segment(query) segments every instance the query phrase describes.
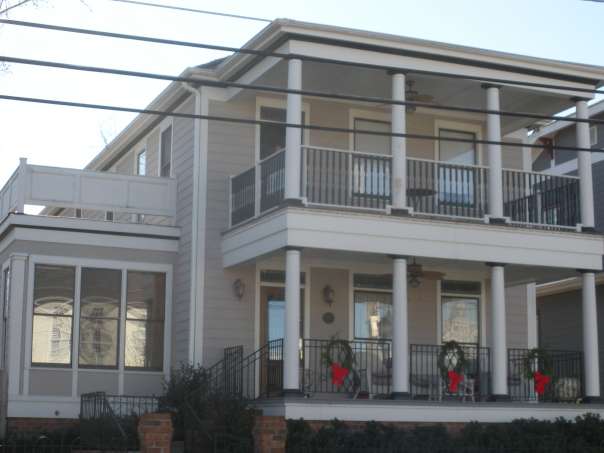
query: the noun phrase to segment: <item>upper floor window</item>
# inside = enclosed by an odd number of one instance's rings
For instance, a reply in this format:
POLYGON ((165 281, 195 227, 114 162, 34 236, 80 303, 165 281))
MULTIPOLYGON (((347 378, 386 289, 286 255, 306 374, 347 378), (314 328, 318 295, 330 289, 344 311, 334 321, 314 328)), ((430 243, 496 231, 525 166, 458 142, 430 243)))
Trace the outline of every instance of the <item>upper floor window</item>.
POLYGON ((71 362, 75 275, 75 267, 47 265, 36 265, 34 273, 33 318, 32 347, 32 364, 60 365, 69 366, 71 362))
POLYGON ((171 177, 172 146, 172 126, 168 126, 161 134, 160 153, 160 176, 165 177, 171 177))
MULTIPOLYGON (((286 127, 281 124, 262 124, 259 126, 260 152, 260 161, 285 148, 286 127)), ((260 120, 281 123, 286 123, 286 110, 283 108, 263 106, 260 109, 260 120)), ((302 123, 305 124, 305 112, 302 112, 302 123)), ((303 128, 300 130, 303 144, 304 140, 303 128)))
POLYGON ((391 155, 391 137, 386 135, 381 135, 358 132, 356 131, 367 131, 385 133, 391 133, 391 126, 389 122, 359 118, 354 118, 354 150, 387 155, 391 155))
POLYGON ((137 154, 136 163, 136 174, 139 175, 146 175, 146 150, 142 150, 137 154))
POLYGON ((592 147, 597 145, 598 141, 598 129, 596 125, 592 125, 590 128, 590 144, 592 147))

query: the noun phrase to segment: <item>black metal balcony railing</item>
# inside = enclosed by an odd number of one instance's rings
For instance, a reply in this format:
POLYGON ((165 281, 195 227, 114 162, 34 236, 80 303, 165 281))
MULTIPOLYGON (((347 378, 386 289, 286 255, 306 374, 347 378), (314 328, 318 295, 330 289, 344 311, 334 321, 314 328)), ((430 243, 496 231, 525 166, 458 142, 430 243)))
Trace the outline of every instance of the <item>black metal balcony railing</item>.
MULTIPOLYGON (((441 368, 440 358, 443 346, 437 345, 425 345, 411 344, 410 349, 410 386, 411 394, 414 399, 423 399, 440 401, 444 399, 461 399, 465 401, 482 401, 487 400, 490 394, 490 352, 489 348, 479 346, 475 344, 462 344, 466 364, 464 369, 460 372, 462 379, 459 384, 457 391, 453 393, 450 391, 448 377, 441 368)), ((450 359, 454 367, 455 358, 450 359)))
POLYGON ((302 342, 300 368, 300 382, 301 390, 307 395, 315 395, 323 393, 336 393, 345 394, 352 397, 387 397, 391 392, 392 371, 391 362, 391 341, 358 340, 350 341, 339 340, 335 343, 328 340, 304 339, 302 342), (334 377, 331 360, 341 366, 348 367, 344 378, 341 383, 334 377))
POLYGON ((511 399, 517 401, 577 402, 583 395, 583 353, 576 351, 561 351, 549 350, 545 351, 546 359, 528 359, 529 350, 523 349, 508 349, 508 388, 511 399), (548 376, 548 382, 544 387, 544 393, 540 395, 535 391, 535 383, 532 377, 536 370, 548 376))
POLYGON ((253 167, 236 176, 231 179, 230 184, 231 195, 230 196, 230 208, 231 224, 237 224, 254 217, 255 213, 255 193, 256 187, 255 182, 256 168, 253 167))

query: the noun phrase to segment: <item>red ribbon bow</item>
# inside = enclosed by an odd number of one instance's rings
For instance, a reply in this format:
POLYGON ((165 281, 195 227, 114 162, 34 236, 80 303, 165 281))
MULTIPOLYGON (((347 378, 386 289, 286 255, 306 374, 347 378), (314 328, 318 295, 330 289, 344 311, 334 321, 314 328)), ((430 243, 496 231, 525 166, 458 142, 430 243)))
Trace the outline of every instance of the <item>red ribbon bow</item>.
POLYGON ((534 388, 535 392, 539 395, 542 395, 545 391, 545 386, 551 382, 551 380, 550 376, 545 375, 540 372, 541 371, 537 371, 533 373, 534 384, 534 388))
POLYGON ((455 370, 452 370, 448 371, 448 382, 449 380, 448 391, 451 393, 457 393, 459 384, 463 379, 463 375, 454 371, 455 370))
POLYGON ((332 380, 331 378, 332 383, 338 387, 342 386, 346 377, 347 377, 349 373, 349 369, 342 367, 339 363, 335 362, 331 364, 331 372, 332 380))

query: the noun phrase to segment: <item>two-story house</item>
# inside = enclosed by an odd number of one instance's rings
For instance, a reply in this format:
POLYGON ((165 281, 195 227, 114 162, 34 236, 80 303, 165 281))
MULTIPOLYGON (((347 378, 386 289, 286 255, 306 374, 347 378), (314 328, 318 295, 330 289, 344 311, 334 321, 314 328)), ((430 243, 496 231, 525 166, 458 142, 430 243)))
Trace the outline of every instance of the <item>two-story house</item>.
MULTIPOLYGON (((158 394, 172 367, 186 361, 210 367, 221 360, 219 379, 272 415, 312 419, 419 421, 506 421, 519 417, 551 418, 604 410, 597 405, 569 405, 562 401, 598 402, 600 395, 594 274, 602 270, 603 240, 594 231, 590 152, 578 152, 578 175, 557 175, 531 170, 530 147, 516 132, 536 119, 495 113, 502 111, 551 115, 576 105, 580 119, 587 119, 587 101, 604 79, 604 68, 555 61, 370 32, 277 19, 246 43, 245 51, 183 72, 198 83, 172 82, 148 108, 170 112, 164 116, 141 114, 83 170, 43 167, 22 162, 0 193, 0 260, 2 264, 4 397, 8 420, 23 417, 77 417, 80 394, 93 391, 121 394, 158 394), (525 282, 543 283, 580 275, 584 315, 582 352, 551 353, 552 369, 544 370, 527 353, 536 343, 535 294, 525 282), (531 372, 547 371, 553 379, 546 393, 536 392, 531 372), (40 215, 24 215, 25 205, 46 206, 40 215), (457 390, 449 382, 453 370, 462 378, 457 390), (472 111, 446 110, 445 106, 461 106, 472 111)), ((575 127, 579 145, 589 144, 589 123, 578 122, 575 127)))

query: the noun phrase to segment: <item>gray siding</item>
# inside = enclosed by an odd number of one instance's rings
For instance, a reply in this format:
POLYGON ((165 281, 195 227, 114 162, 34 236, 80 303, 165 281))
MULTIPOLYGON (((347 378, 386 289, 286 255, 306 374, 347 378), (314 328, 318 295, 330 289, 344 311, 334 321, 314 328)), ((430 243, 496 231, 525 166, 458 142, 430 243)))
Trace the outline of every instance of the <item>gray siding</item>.
POLYGON ((507 344, 509 348, 527 348, 528 342, 527 298, 527 290, 525 284, 513 287, 506 287, 506 322, 507 344))
MULTIPOLYGON (((248 350, 253 346, 254 317, 254 298, 255 276, 253 266, 242 267, 232 270, 224 270, 222 264, 221 235, 228 223, 227 183, 229 175, 234 175, 250 167, 254 161, 255 130, 253 126, 230 124, 218 122, 209 122, 206 234, 206 241, 203 340, 204 364, 208 365, 220 358, 224 347, 242 343, 248 350), (233 295, 232 285, 236 279, 243 279, 246 288, 244 298, 240 301, 233 295)), ((211 115, 254 118, 254 103, 240 104, 228 104, 211 102, 209 107, 211 115)))
MULTIPOLYGON (((582 351, 582 313, 581 290, 567 292, 538 298, 539 340, 539 345, 545 348, 582 351)), ((598 327, 601 333, 604 326, 604 286, 600 285, 597 289, 598 327)), ((600 386, 602 392, 604 379, 603 359, 604 355, 604 334, 600 333, 599 338, 600 386)))

